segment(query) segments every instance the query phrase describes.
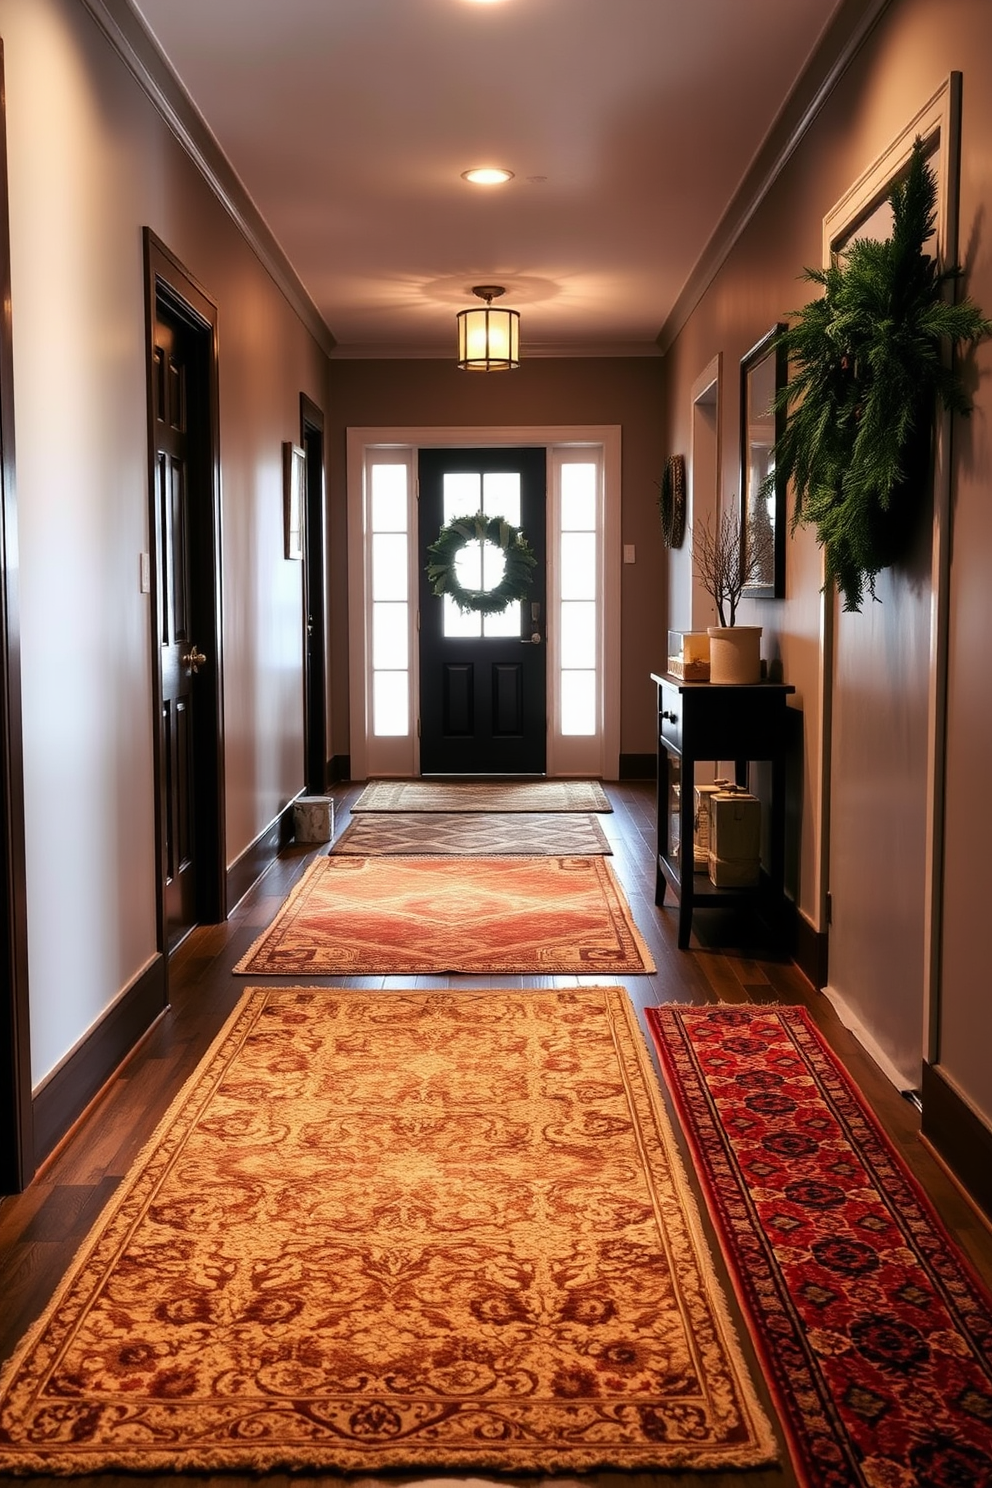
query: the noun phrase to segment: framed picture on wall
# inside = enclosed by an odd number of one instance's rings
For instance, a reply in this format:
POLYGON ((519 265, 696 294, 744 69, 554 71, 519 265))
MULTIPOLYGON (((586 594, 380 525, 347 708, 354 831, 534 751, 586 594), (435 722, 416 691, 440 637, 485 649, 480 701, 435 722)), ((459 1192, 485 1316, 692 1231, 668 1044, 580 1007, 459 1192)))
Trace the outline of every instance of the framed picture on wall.
POLYGON ((746 587, 745 594, 755 598, 782 598, 785 592, 786 483, 775 476, 773 448, 784 427, 784 413, 774 411, 774 400, 787 379, 787 358, 784 349, 775 345, 775 338, 784 327, 777 323, 756 343, 741 361, 741 437, 740 488, 742 544, 746 554, 758 553, 757 579, 746 587))
POLYGON ((306 469, 306 458, 304 449, 291 442, 283 442, 284 512, 285 558, 292 560, 302 560, 304 555, 303 546, 303 498, 306 469))

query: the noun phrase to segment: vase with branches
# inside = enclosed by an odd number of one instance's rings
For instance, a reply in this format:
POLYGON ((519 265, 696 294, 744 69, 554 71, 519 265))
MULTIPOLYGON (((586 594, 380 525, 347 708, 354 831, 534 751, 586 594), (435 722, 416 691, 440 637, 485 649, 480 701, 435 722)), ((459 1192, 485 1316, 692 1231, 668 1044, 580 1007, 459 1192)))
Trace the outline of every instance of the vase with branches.
POLYGON ((693 560, 698 580, 714 602, 721 627, 734 627, 740 601, 749 587, 759 584, 768 571, 772 540, 771 527, 754 526, 746 542, 739 514, 729 506, 719 517, 696 524, 693 530, 693 560))

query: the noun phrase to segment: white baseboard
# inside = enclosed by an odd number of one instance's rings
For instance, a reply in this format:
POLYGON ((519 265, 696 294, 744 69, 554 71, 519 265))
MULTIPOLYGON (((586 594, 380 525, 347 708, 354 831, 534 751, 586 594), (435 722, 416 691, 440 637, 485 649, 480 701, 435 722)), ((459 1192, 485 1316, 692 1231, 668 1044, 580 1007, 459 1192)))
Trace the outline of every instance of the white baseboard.
POLYGON ((828 998, 838 1015, 842 1024, 854 1035, 883 1073, 901 1093, 913 1092, 918 1086, 918 1079, 899 1070, 853 1011, 840 993, 828 986, 822 989, 823 995, 828 998))

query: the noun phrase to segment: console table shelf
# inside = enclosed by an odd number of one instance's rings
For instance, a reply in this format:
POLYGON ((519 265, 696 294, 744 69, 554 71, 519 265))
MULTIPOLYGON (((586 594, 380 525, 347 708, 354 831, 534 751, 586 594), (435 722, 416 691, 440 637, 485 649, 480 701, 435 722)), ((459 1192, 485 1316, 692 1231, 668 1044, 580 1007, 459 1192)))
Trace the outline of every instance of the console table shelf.
POLYGON ((775 911, 782 908, 784 885, 785 796, 784 790, 787 738, 787 696, 795 692, 793 685, 764 681, 753 684, 719 684, 684 681, 668 674, 651 674, 658 691, 658 755, 656 904, 662 905, 669 887, 679 903, 678 946, 685 949, 689 944, 693 910, 765 900, 775 911), (694 872, 693 830, 695 767, 697 761, 734 760, 736 784, 747 786, 750 761, 769 761, 773 770, 770 808, 769 859, 758 886, 751 888, 716 888, 706 874, 694 872))

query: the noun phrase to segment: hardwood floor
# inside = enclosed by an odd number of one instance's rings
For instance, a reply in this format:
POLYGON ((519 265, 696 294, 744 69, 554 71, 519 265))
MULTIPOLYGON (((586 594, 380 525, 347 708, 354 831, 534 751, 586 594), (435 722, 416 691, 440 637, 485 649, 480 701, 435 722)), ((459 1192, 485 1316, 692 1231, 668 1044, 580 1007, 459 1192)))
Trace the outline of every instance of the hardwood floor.
MULTIPOLYGON (((240 903, 225 924, 194 930, 171 960, 171 1005, 24 1194, 0 1201, 0 1358, 7 1357, 28 1325, 43 1309, 80 1242, 249 982, 231 969, 274 913, 317 849, 290 848, 240 903)), ((892 1087, 831 1009, 792 964, 760 944, 746 920, 698 914, 691 950, 676 949, 676 909, 654 906, 654 787, 637 781, 607 787, 615 812, 599 818, 615 852, 612 860, 658 968, 652 976, 620 978, 637 1009, 666 1002, 802 1002, 811 1009, 822 1031, 852 1074, 975 1268, 992 1286, 992 1233, 918 1139, 919 1115, 892 1087)), ((796 1481, 784 1451, 780 1467, 743 1473, 596 1474, 582 1480, 602 1488, 638 1488, 654 1481, 672 1488, 718 1488, 747 1483, 752 1488, 792 1488, 796 1481)), ((576 977, 315 978, 313 984, 358 986, 386 990, 402 987, 529 987, 578 985, 576 977)), ((335 788, 336 833, 344 830, 360 787, 347 785, 335 788)), ((185 1480, 218 1487, 258 1480, 237 1474, 183 1474, 185 1480)), ((136 1481, 125 1473, 73 1481, 106 1488, 136 1481)), ((267 1488, 299 1482, 297 1475, 273 1474, 264 1479, 267 1488)), ((426 1482, 427 1474, 389 1474, 389 1483, 426 1482)), ((742 1325, 738 1325, 757 1380, 761 1380, 742 1325)), ((142 1479, 151 1488, 176 1480, 168 1476, 142 1479)), ((33 1485, 64 1483, 64 1479, 34 1478, 33 1485)), ((773 1422, 777 1416, 762 1386, 763 1399, 773 1422)), ((726 1278, 715 1241, 711 1241, 720 1273, 726 1278)), ((332 1474, 311 1481, 335 1482, 332 1474)))

